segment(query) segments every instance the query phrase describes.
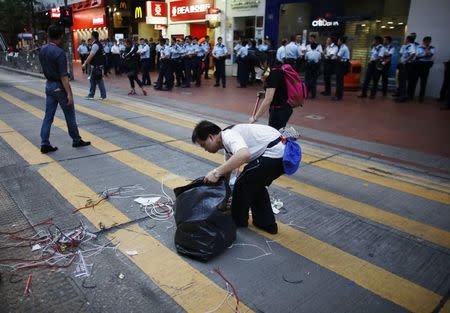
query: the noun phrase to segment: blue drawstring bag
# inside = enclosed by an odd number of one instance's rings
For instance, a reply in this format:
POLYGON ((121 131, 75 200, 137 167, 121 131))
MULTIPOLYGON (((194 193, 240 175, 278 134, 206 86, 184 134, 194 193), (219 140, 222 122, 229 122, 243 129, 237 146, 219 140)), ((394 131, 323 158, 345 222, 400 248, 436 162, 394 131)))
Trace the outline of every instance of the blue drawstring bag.
POLYGON ((285 174, 290 175, 294 174, 298 169, 301 161, 302 155, 300 145, 293 139, 288 138, 286 141, 285 145, 285 149, 283 157, 283 167, 285 174))

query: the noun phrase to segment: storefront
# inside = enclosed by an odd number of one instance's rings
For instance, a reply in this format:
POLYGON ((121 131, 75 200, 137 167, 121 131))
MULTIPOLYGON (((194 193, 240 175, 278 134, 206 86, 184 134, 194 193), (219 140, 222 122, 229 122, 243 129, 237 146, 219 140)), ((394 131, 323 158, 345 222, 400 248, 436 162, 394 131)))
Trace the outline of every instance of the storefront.
MULTIPOLYGON (((152 8, 151 3, 157 2, 165 4, 163 1, 146 1, 138 0, 134 2, 134 6, 132 7, 131 16, 132 31, 134 39, 143 38, 149 39, 152 38, 156 41, 160 36, 160 30, 155 28, 155 24, 147 23, 148 10, 152 8)), ((157 6, 162 8, 164 6, 157 6)))
POLYGON ((368 2, 357 0, 338 0, 301 1, 272 0, 267 2, 266 10, 265 33, 275 44, 279 44, 283 38, 289 39, 290 35, 302 34, 305 42, 310 34, 316 34, 319 43, 324 44, 327 36, 338 37, 345 34, 348 38, 348 44, 351 51, 352 59, 360 60, 364 66, 368 60, 371 43, 374 36, 378 35, 382 36, 389 35, 393 38, 393 44, 399 46, 403 41, 407 28, 407 20, 409 12, 410 0, 384 0, 368 2))
MULTIPOLYGON (((102 6, 86 9, 81 9, 76 12, 76 6, 73 7, 74 12, 73 15, 73 32, 74 54, 76 60, 79 60, 77 49, 82 40, 88 40, 91 36, 92 31, 96 31, 99 32, 99 38, 104 39, 109 38, 109 32, 107 27, 105 9, 102 2, 102 6)), ((96 1, 97 3, 103 1, 96 1)))

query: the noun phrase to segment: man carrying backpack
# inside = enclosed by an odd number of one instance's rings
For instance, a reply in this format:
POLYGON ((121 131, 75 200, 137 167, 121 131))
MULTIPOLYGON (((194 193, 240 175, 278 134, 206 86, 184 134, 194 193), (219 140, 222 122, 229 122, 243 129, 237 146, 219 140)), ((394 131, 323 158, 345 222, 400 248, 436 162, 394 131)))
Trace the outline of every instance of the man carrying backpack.
POLYGON ((291 65, 286 64, 281 67, 273 67, 270 71, 269 67, 265 66, 265 71, 261 78, 264 83, 265 91, 258 92, 258 97, 264 98, 260 106, 256 111, 253 116, 249 118, 249 122, 253 123, 257 121, 259 117, 263 116, 268 109, 269 111, 269 126, 271 126, 278 130, 285 127, 293 111, 293 107, 297 106, 289 101, 288 87, 286 83, 286 75, 293 75, 290 80, 293 81, 295 86, 290 86, 293 94, 291 96, 297 100, 303 101, 306 96, 306 89, 302 83, 300 78, 291 65), (297 94, 298 90, 300 92, 304 92, 304 95, 297 94))
POLYGON ((252 212, 253 224, 258 228, 275 235, 278 229, 272 209, 269 195, 266 186, 270 186, 271 182, 284 174, 283 159, 285 147, 281 140, 281 134, 272 127, 262 125, 240 124, 228 127, 223 130, 218 126, 208 121, 201 121, 194 129, 192 135, 192 141, 211 153, 216 153, 221 149, 225 149, 226 162, 208 173, 203 180, 207 183, 216 183, 222 177, 229 178, 231 172, 241 166, 246 165, 234 184, 231 208, 233 220, 238 227, 248 227, 249 209, 251 208, 252 212))

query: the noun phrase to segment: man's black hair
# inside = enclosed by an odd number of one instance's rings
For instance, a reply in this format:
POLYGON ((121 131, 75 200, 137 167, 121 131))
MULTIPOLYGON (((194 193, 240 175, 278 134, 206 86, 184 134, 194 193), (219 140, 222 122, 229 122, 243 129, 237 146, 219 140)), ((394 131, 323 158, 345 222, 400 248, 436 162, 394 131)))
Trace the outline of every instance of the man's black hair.
POLYGON ((432 41, 432 40, 431 36, 427 36, 423 38, 423 41, 432 41))
POLYGON ((92 31, 92 34, 91 34, 94 39, 97 40, 99 39, 99 33, 96 31, 92 31))
POLYGON ((406 37, 406 39, 409 43, 413 43, 414 41, 414 37, 410 35, 406 37))
POLYGON ((217 39, 218 40, 223 38, 221 37, 220 35, 217 39))
POLYGON ((48 35, 51 40, 56 40, 60 39, 63 34, 64 34, 64 30, 61 26, 54 24, 52 25, 50 25, 48 29, 48 35))
POLYGON ((392 37, 390 36, 386 36, 384 37, 390 44, 392 41, 392 37))
POLYGON ((221 132, 221 128, 215 124, 209 121, 205 120, 199 122, 195 127, 192 134, 192 142, 196 144, 198 140, 205 141, 208 137, 210 135, 216 135, 220 133, 221 132))
POLYGON ((377 44, 381 44, 383 41, 382 37, 380 36, 375 36, 374 39, 377 44))
POLYGON ((347 36, 343 36, 339 38, 341 42, 342 43, 346 43, 347 39, 347 36))
POLYGON ((312 38, 316 39, 316 35, 315 34, 311 34, 310 37, 311 38, 312 38))
POLYGON ((290 41, 293 42, 295 41, 296 37, 296 35, 291 35, 290 37, 290 41))

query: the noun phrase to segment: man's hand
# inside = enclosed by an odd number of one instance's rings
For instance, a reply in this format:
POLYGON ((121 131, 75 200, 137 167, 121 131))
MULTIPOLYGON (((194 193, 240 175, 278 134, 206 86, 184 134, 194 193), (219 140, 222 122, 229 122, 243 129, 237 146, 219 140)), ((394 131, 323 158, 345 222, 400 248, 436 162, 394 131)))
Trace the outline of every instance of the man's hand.
POLYGON ((86 69, 86 63, 83 63, 82 68, 83 70, 86 69))
POLYGON ((67 105, 69 106, 73 106, 74 104, 74 102, 73 95, 68 95, 68 101, 67 105))
POLYGON ((260 98, 260 99, 265 97, 265 91, 258 91, 257 93, 257 97, 260 98))
POLYGON ((256 122, 258 120, 253 116, 249 118, 249 123, 252 124, 256 122))
POLYGON ((204 179, 204 183, 210 184, 214 184, 215 183, 219 180, 220 176, 218 175, 216 170, 212 170, 206 175, 204 179))

